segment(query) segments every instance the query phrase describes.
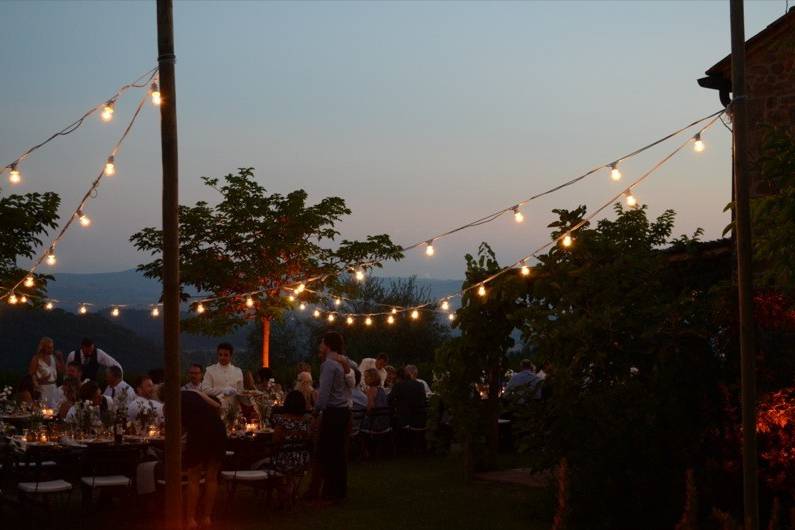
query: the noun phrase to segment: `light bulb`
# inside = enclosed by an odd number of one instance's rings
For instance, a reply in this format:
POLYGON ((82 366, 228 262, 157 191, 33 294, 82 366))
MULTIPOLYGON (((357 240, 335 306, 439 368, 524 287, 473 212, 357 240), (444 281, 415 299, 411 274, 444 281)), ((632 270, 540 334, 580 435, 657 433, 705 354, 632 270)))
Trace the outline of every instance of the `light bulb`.
POLYGON ((113 307, 111 311, 111 316, 116 317, 118 317, 120 313, 120 311, 118 307, 113 307))
POLYGON ((571 246, 573 241, 572 237, 568 234, 563 237, 562 241, 562 245, 565 247, 569 247, 571 246))
POLYGON ((443 300, 441 304, 441 309, 445 311, 447 311, 449 308, 449 303, 447 300, 443 300))
POLYGON ((250 296, 246 298, 245 303, 246 307, 251 308, 254 306, 254 301, 250 296))
POLYGON ((522 275, 525 276, 529 276, 530 274, 530 269, 528 266, 524 265, 525 266, 522 266, 520 270, 522 275))
POLYGON ((154 317, 158 317, 160 313, 158 306, 151 309, 151 316, 154 317))
POLYGON ((25 278, 24 282, 24 286, 28 288, 32 288, 35 284, 35 281, 33 275, 29 275, 25 278))
POLYGON ((625 191, 625 197, 627 206, 633 208, 637 206, 637 200, 630 190, 629 189, 626 193, 625 191))
POLYGON ((205 312, 205 308, 203 304, 201 303, 199 303, 196 307, 196 312, 199 314, 201 314, 205 312))
POLYGON ((486 289, 484 285, 480 285, 477 291, 477 294, 482 297, 484 297, 486 294, 486 289))
POLYGON ((315 309, 313 313, 313 315, 315 318, 319 318, 321 315, 320 311, 316 309, 315 309))
POLYGON ((415 310, 412 311, 410 316, 411 316, 412 319, 417 320, 419 317, 419 311, 415 309, 415 310))
POLYGON ((366 326, 370 326, 372 325, 372 321, 371 317, 367 316, 365 320, 365 324, 366 326))
POLYGON ((82 210, 78 210, 76 215, 78 216, 80 223, 83 227, 87 227, 91 225, 91 220, 82 210))
POLYGON ((619 168, 618 167, 618 162, 614 163, 610 165, 611 170, 610 172, 610 176, 613 181, 618 181, 622 178, 622 174, 619 168))
POLYGON ((299 294, 303 292, 304 291, 306 287, 304 283, 300 283, 294 290, 295 294, 299 294))
POLYGON ((160 106, 162 101, 161 98, 161 94, 158 86, 156 82, 153 82, 150 88, 152 104, 156 106, 160 106))
POLYGON ((44 305, 45 310, 51 310, 55 307, 54 306, 53 302, 49 301, 44 305))
POLYGON ((335 316, 333 313, 330 313, 327 318, 328 321, 330 322, 334 322, 336 317, 335 316))
POLYGON ((46 260, 47 264, 51 266, 52 266, 56 265, 57 261, 56 255, 55 255, 54 251, 51 250, 47 255, 46 260))
POLYGON ((426 242, 426 247, 425 252, 427 256, 433 256, 435 253, 435 249, 434 249, 432 240, 428 240, 430 241, 426 242))
POLYGON ((81 305, 79 308, 79 312, 81 315, 87 313, 87 308, 85 305, 81 305))
POLYGON ((12 293, 8 298, 8 303, 12 305, 13 305, 18 303, 18 299, 16 295, 12 293))
POLYGON ((304 310, 306 309, 306 305, 303 303, 302 302, 299 306, 299 310, 303 311, 304 310))
POLYGON ((697 133, 694 138, 694 151, 697 152, 703 152, 705 149, 705 145, 701 138, 701 134, 697 133))
POLYGON ((524 221, 524 217, 518 206, 513 207, 514 214, 514 218, 517 223, 521 223, 524 221))
POLYGON ((365 277, 365 274, 363 270, 361 269, 357 269, 355 272, 355 276, 356 280, 361 281, 363 281, 365 277))
POLYGON ((449 315, 448 313, 448 319, 451 321, 455 320, 455 315, 454 313, 450 313, 449 315))
POLYGON ((25 304, 29 301, 28 300, 27 296, 23 294, 19 299, 20 303, 25 304))
POLYGON ((9 166, 10 170, 9 175, 9 182, 12 184, 17 184, 21 182, 21 174, 18 169, 16 164, 12 164, 14 165, 9 166))
POLYGON ((295 300, 295 296, 293 295, 288 295, 288 297, 287 297, 289 302, 294 302, 295 300))
POLYGON ((339 298, 335 298, 334 302, 335 306, 340 306, 342 302, 343 301, 339 298))
POLYGON ((398 311, 396 307, 395 309, 394 306, 391 310, 391 314, 397 314, 398 311))
POLYGON ((101 114, 101 119, 106 122, 108 122, 112 120, 114 112, 114 101, 108 101, 103 107, 101 114))
POLYGON ((354 323, 354 319, 350 316, 349 315, 346 319, 346 323, 349 325, 352 325, 354 323))
POLYGON ((390 315, 389 315, 387 319, 387 323, 391 325, 392 324, 394 324, 395 320, 394 316, 390 315))
POLYGON ((116 173, 114 156, 109 156, 106 163, 104 173, 107 176, 112 176, 116 173))

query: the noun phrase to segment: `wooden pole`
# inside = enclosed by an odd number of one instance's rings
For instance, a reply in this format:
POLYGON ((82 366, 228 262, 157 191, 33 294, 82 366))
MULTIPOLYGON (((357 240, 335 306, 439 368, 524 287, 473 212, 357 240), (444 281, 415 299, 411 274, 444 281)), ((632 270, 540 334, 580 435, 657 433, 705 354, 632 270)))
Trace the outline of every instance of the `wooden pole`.
POLYGON ((270 367, 270 354, 269 343, 271 327, 271 320, 268 318, 261 318, 262 330, 262 336, 261 359, 261 363, 262 367, 270 367))
POLYGON ((743 445, 742 449, 743 465, 744 530, 759 530, 756 419, 756 387, 755 354, 753 339, 753 313, 751 259, 751 237, 749 195, 747 123, 747 100, 745 76, 745 49, 743 0, 730 0, 732 87, 733 96, 731 106, 733 138, 734 189, 735 199, 735 239, 736 243, 741 369, 741 386, 743 445))
POLYGON ((180 309, 178 189, 178 155, 173 24, 172 0, 157 0, 158 59, 161 100, 161 142, 163 177, 162 202, 163 252, 163 314, 165 369, 165 404, 166 438, 165 456, 166 472, 166 528, 182 529, 181 428, 180 381, 180 309))

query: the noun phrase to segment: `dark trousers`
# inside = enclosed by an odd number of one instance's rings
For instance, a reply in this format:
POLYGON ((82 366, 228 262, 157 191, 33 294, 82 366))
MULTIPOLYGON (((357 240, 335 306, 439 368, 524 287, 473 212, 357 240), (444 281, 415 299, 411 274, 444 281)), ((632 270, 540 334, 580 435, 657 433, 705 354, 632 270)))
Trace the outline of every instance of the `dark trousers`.
POLYGON ((323 482, 323 489, 322 494, 323 498, 331 500, 343 500, 347 494, 347 460, 346 441, 350 419, 350 410, 346 408, 326 408, 322 415, 319 432, 317 455, 323 482))

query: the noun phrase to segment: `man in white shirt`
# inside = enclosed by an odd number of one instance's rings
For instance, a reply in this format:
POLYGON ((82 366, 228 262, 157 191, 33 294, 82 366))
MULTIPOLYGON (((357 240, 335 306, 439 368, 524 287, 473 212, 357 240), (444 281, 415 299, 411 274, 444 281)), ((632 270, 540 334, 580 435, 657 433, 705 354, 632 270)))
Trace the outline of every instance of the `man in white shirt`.
POLYGON ((202 390, 203 369, 201 365, 197 363, 193 363, 189 368, 187 373, 188 377, 188 381, 184 386, 183 384, 182 390, 202 390))
POLYGON ((387 373, 385 367, 389 364, 389 359, 386 353, 380 353, 376 359, 376 363, 375 367, 378 372, 381 379, 381 386, 383 386, 385 382, 387 377, 387 373))
POLYGON ((108 383, 103 393, 103 395, 115 400, 119 399, 122 395, 126 395, 127 400, 131 400, 135 395, 134 389, 127 383, 123 379, 123 374, 121 370, 118 366, 112 366, 107 369, 106 379, 108 383))
POLYGON ((121 365, 112 357, 101 349, 98 349, 90 338, 84 338, 81 342, 80 349, 70 352, 67 358, 67 363, 74 361, 79 362, 83 368, 83 376, 88 379, 93 380, 97 379, 98 368, 101 366, 107 369, 111 366, 117 366, 121 369, 121 365))
POLYGON ((233 353, 233 348, 231 344, 227 343, 220 343, 217 348, 217 353, 218 363, 208 366, 205 373, 201 386, 203 391, 209 395, 214 396, 232 396, 242 391, 244 387, 243 382, 243 374, 241 369, 231 364, 231 360, 233 353))
MULTIPOLYGON (((66 366, 65 379, 72 379, 77 382, 79 391, 79 387, 89 381, 89 380, 83 377, 82 372, 82 365, 76 361, 68 362, 66 366)), ((65 397, 63 385, 57 387, 56 392, 56 400, 59 404, 64 401, 65 397)))
POLYGON ((164 419, 163 412, 163 404, 155 400, 155 387, 150 376, 141 376, 136 379, 135 385, 136 397, 129 403, 127 411, 129 421, 137 421, 140 415, 150 412, 154 416, 149 421, 152 423, 162 423, 164 419))
POLYGON ((405 370, 411 379, 415 380, 423 385, 425 391, 426 397, 430 397, 432 394, 430 387, 427 382, 422 379, 418 378, 418 368, 414 365, 410 364, 405 366, 405 370))

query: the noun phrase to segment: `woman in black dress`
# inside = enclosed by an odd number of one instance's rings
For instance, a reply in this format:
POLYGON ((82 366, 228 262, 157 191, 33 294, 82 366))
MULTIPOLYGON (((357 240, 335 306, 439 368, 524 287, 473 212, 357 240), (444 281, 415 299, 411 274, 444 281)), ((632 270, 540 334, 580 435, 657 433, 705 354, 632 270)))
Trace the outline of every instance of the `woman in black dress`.
POLYGON ((188 482, 186 499, 187 509, 187 529, 197 528, 197 509, 199 497, 199 486, 203 473, 205 477, 205 493, 203 501, 203 511, 202 526, 211 525, 211 515, 214 505, 218 487, 218 476, 227 441, 225 428, 220 416, 220 402, 199 390, 184 390, 181 392, 182 422, 182 433, 187 435, 183 459, 184 464, 187 469, 188 482))

